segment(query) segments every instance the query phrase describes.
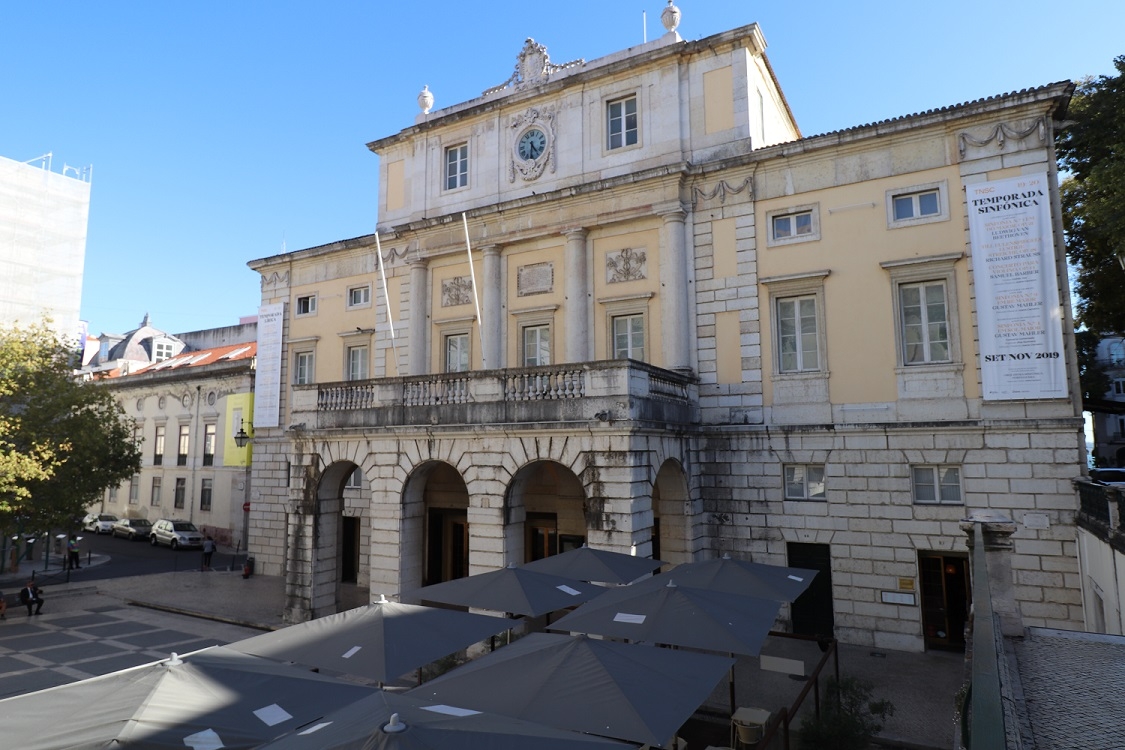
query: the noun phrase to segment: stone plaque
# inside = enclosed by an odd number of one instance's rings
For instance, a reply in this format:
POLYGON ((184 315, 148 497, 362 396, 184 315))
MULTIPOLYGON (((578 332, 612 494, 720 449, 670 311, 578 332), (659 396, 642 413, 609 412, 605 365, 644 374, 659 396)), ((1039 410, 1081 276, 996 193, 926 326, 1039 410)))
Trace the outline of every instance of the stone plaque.
POLYGON ((909 606, 916 606, 916 598, 914 593, 910 593, 895 591, 881 591, 881 602, 887 604, 893 604, 909 606))
POLYGON ((522 297, 553 292, 553 262, 544 262, 517 267, 517 296, 522 297))
POLYGON ((646 254, 644 249, 626 248, 620 251, 608 253, 606 257, 606 283, 610 284, 647 279, 646 254))
POLYGON ((472 304, 473 300, 472 283, 470 277, 464 276, 443 280, 441 288, 441 307, 449 307, 472 304))

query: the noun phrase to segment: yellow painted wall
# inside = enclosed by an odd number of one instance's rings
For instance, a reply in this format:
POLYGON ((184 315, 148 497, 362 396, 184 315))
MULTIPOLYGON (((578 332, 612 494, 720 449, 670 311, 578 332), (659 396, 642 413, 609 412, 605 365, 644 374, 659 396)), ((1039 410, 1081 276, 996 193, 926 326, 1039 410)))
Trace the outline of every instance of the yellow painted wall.
POLYGON ((734 127, 733 81, 733 70, 731 65, 704 73, 705 132, 709 134, 728 130, 734 127))
POLYGON ((386 211, 396 211, 402 209, 405 204, 405 161, 400 159, 395 161, 388 162, 386 169, 387 188, 386 193, 386 211))
MULTIPOLYGON (((862 403, 896 401, 896 336, 890 274, 879 265, 883 262, 967 251, 960 177, 955 167, 951 167, 760 201, 757 208, 759 279, 820 270, 831 271, 824 283, 826 340, 830 395, 832 403, 862 403), (888 230, 885 191, 934 182, 946 180, 950 220, 888 230), (813 204, 818 206, 821 240, 771 247, 767 247, 767 213, 774 210, 813 204)), ((971 364, 975 356, 967 260, 956 262, 958 320, 962 361, 971 364)), ((762 304, 763 372, 772 372, 775 343, 765 339, 773 336, 770 305, 762 304)), ((974 377, 965 382, 966 398, 979 398, 979 387, 974 377)), ((763 391, 767 403, 772 403, 772 383, 766 378, 763 391)), ((763 301, 770 299, 768 286, 760 285, 759 292, 763 301)), ((965 372, 976 372, 970 365, 965 372)))
POLYGON ((252 433, 252 423, 254 399, 254 393, 234 393, 225 397, 226 406, 223 433, 223 461, 225 466, 233 466, 246 467, 250 466, 252 453, 252 442, 248 442, 245 447, 239 449, 233 437, 241 427, 248 433, 252 433))
MULTIPOLYGON (((551 363, 559 363, 565 358, 565 290, 567 270, 565 266, 565 246, 559 237, 547 237, 540 241, 505 250, 503 261, 506 268, 505 304, 508 315, 508 332, 505 349, 508 366, 517 367, 522 366, 521 345, 522 334, 520 313, 553 306, 557 308, 551 315, 551 363), (551 292, 529 295, 522 297, 518 296, 518 273, 520 267, 549 262, 553 264, 553 288, 551 292)), ((538 321, 541 313, 532 313, 538 321)))
POLYGON ((646 361, 659 367, 664 365, 661 336, 660 271, 660 232, 658 228, 638 228, 634 227, 602 228, 590 233, 593 242, 592 263, 593 296, 596 302, 591 322, 595 359, 612 359, 612 347, 609 338, 609 314, 617 298, 648 294, 654 295, 646 302, 647 329, 645 333, 646 361), (643 249, 646 255, 646 279, 607 284, 606 263, 609 254, 626 248, 643 249))
POLYGON ((715 330, 717 345, 716 352, 717 382, 721 384, 733 384, 742 382, 740 334, 740 313, 736 311, 717 313, 715 319, 715 330))
POLYGON ((716 279, 720 278, 737 276, 736 220, 732 218, 716 219, 711 220, 713 252, 713 272, 716 279))
MULTIPOLYGON (((449 332, 442 324, 454 321, 465 321, 454 326, 470 333, 470 369, 481 369, 481 335, 476 318, 476 310, 471 296, 466 304, 447 307, 442 306, 442 283, 457 277, 471 277, 466 253, 460 253, 435 261, 431 265, 431 280, 432 286, 430 295, 431 337, 431 372, 444 372, 444 334, 449 332)), ((483 255, 478 251, 473 253, 473 267, 478 287, 478 295, 482 293, 483 273, 483 255)), ((499 335, 499 332, 485 331, 484 336, 499 335)), ((483 306, 483 295, 480 300, 483 306)))

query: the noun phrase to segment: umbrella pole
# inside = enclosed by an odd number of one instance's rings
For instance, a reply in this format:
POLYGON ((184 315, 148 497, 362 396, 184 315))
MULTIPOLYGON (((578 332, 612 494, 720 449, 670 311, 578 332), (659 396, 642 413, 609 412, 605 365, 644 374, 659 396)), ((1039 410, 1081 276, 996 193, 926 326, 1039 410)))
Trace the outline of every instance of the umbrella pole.
MULTIPOLYGON (((732 717, 736 710, 736 699, 735 676, 735 667, 737 662, 731 666, 729 673, 729 686, 730 708, 732 717)), ((731 658, 734 658, 734 653, 730 654, 731 658)))

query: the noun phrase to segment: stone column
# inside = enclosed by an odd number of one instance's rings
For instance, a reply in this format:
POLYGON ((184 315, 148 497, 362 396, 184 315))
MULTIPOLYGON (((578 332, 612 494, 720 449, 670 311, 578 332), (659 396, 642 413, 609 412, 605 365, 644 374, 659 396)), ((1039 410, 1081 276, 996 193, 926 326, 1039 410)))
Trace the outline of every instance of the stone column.
POLYGON ((690 341, 689 274, 685 223, 686 213, 680 204, 676 203, 657 211, 663 220, 660 266, 661 286, 662 336, 665 365, 667 369, 690 374, 692 370, 690 341))
MULTIPOLYGON (((998 616, 1002 635, 1006 637, 1020 637, 1024 635, 1022 617, 1014 595, 1014 587, 1011 560, 1014 546, 1011 537, 1017 529, 1015 522, 1000 514, 983 512, 974 514, 960 523, 960 527, 968 536, 967 542, 970 552, 970 567, 975 573, 977 569, 973 562, 976 552, 974 548, 974 528, 977 524, 981 526, 988 578, 987 583, 993 612, 998 616)), ((986 582, 977 581, 974 576, 973 585, 974 591, 986 582)))
POLYGON ((483 273, 481 293, 482 297, 481 328, 483 345, 482 356, 484 369, 498 369, 504 364, 501 359, 502 345, 502 328, 504 291, 501 287, 501 248, 496 245, 490 245, 483 248, 483 273))
POLYGON ((428 272, 428 259, 416 258, 410 262, 410 294, 409 307, 410 317, 408 333, 409 344, 408 349, 409 375, 425 375, 428 370, 427 344, 429 327, 427 313, 429 301, 428 272))
POLYGON ((565 362, 583 362, 590 360, 590 328, 589 311, 591 306, 589 297, 587 243, 588 232, 584 227, 565 231, 566 243, 564 262, 566 308, 565 313, 566 335, 565 362))

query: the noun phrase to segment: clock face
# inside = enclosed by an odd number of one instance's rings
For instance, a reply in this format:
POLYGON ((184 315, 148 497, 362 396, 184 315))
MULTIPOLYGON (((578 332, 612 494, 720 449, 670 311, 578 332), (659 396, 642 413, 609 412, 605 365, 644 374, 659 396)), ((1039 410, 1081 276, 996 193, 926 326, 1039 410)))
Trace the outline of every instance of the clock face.
POLYGON ((545 152, 547 144, 547 140, 546 136, 542 130, 536 128, 532 128, 523 133, 520 138, 517 145, 517 152, 521 160, 529 161, 533 161, 538 158, 545 152))

